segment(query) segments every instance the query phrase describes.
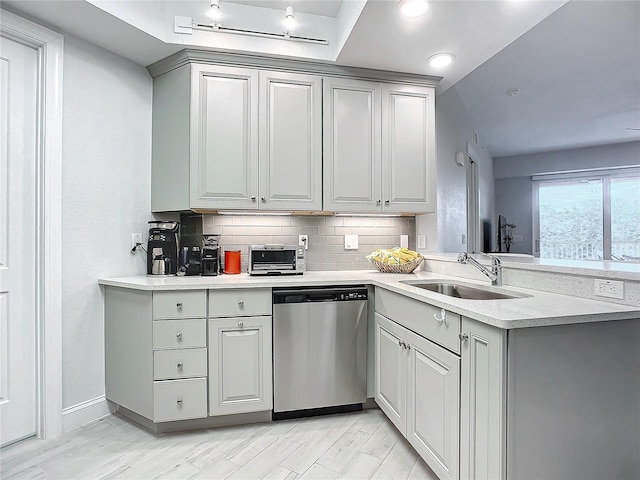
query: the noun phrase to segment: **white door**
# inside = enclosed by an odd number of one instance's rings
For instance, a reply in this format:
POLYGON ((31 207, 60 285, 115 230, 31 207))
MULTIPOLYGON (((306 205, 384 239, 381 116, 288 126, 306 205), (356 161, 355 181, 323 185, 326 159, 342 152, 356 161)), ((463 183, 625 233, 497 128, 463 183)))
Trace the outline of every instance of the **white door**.
POLYGON ((460 376, 460 361, 459 357, 427 340, 409 332, 406 340, 411 342, 409 353, 409 366, 407 418, 407 432, 406 437, 410 443, 441 480, 456 480, 460 478, 459 474, 460 376))
POLYGON ((435 211, 436 188, 435 167, 435 88, 385 84, 383 89, 382 104, 382 174, 383 210, 389 212, 429 213, 435 211))
POLYGON ((381 409, 404 436, 406 431, 406 384, 407 356, 402 337, 404 329, 376 312, 375 317, 376 332, 375 341, 376 362, 375 369, 375 400, 381 409))
POLYGON ((377 83, 346 79, 329 79, 323 80, 323 166, 324 198, 323 209, 327 211, 344 212, 381 212, 381 147, 380 138, 381 106, 381 85, 377 83))
POLYGON ((322 211, 322 77, 289 73, 261 71, 259 100, 260 120, 259 164, 260 168, 260 208, 268 210, 289 210, 322 211))
POLYGON ((191 208, 234 208, 251 209, 258 208, 257 198, 258 194, 258 71, 240 68, 202 65, 192 65, 191 149, 191 208))
POLYGON ((271 316, 220 318, 209 320, 209 415, 223 415, 271 410, 273 405, 272 386, 272 323, 271 316))
POLYGON ((36 300, 35 295, 36 241, 35 236, 36 134, 37 54, 36 50, 2 36, 0 49, 0 255, 0 445, 4 445, 36 434, 36 300))

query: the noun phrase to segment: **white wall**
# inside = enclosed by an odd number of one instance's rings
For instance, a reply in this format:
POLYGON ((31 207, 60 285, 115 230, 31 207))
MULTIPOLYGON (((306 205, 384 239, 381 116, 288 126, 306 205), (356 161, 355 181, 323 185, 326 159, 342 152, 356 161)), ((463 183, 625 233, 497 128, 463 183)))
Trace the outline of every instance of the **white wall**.
POLYGON ((532 206, 533 184, 531 176, 537 174, 640 165, 640 141, 599 146, 509 157, 494 158, 495 194, 496 212, 505 216, 509 222, 516 224, 515 235, 523 235, 523 242, 514 242, 511 253, 532 253, 532 232, 533 210, 532 206))
POLYGON ((133 232, 147 233, 146 222, 151 219, 150 210, 152 81, 145 68, 79 39, 65 34, 63 124, 63 248, 62 252, 63 336, 63 404, 65 408, 104 395, 103 300, 97 281, 102 277, 145 274, 145 255, 130 253, 130 239, 133 232))
MULTIPOLYGON (((467 235, 467 213, 466 168, 455 163, 456 152, 468 153, 467 143, 473 144, 473 132, 474 126, 470 124, 468 114, 454 86, 436 98, 437 162, 437 213, 416 216, 416 234, 427 236, 426 252, 457 252, 466 250, 467 245, 462 243, 462 234, 467 235)), ((494 202, 493 158, 481 145, 474 145, 478 170, 480 194, 480 217, 483 222, 495 223, 494 202)), ((490 244, 484 246, 484 250, 492 250, 494 235, 490 235, 490 244)))

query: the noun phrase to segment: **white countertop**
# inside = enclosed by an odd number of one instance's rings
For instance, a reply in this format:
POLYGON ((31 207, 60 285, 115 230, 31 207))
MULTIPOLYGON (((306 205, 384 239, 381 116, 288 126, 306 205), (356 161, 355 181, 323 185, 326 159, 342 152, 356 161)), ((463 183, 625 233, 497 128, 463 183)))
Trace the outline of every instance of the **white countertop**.
POLYGON ((558 325, 630 319, 640 319, 640 308, 636 307, 508 286, 492 288, 489 283, 427 272, 419 272, 411 274, 387 274, 373 270, 361 271, 307 272, 302 275, 271 277, 260 277, 244 274, 209 277, 196 276, 190 277, 156 277, 142 276, 105 279, 99 281, 100 285, 151 291, 190 289, 265 288, 299 287, 304 286, 331 286, 364 284, 377 286, 448 310, 503 329, 558 325), (479 286, 492 290, 503 291, 528 296, 524 298, 493 300, 472 300, 450 297, 401 283, 402 280, 439 280, 479 286))

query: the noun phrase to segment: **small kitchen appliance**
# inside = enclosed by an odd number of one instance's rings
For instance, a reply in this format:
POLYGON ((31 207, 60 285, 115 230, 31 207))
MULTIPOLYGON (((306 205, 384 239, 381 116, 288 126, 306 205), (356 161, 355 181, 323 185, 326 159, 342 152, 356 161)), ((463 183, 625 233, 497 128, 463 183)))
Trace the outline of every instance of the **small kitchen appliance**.
POLYGON ((271 275, 294 274, 300 274, 304 273, 306 266, 306 254, 304 245, 293 245, 267 244, 265 245, 251 245, 249 253, 249 271, 250 275, 271 275))
POLYGON ((217 276, 219 272, 220 251, 220 247, 218 243, 219 237, 218 235, 202 235, 202 276, 217 276))
POLYGON ((177 271, 178 261, 178 239, 180 222, 172 221, 149 221, 149 236, 147 252, 147 275, 175 275, 177 271))

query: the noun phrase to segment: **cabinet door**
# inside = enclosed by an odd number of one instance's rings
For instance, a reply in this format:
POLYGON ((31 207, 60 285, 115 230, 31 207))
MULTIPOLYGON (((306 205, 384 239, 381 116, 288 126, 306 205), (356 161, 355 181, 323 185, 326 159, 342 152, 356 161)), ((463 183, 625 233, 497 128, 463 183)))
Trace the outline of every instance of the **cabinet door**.
POLYGON ((459 474, 460 362, 459 357, 427 340, 409 332, 407 339, 410 344, 407 413, 407 439, 440 479, 459 479, 459 474))
POLYGON ((377 403, 382 410, 404 436, 406 432, 406 396, 407 356, 405 348, 401 347, 404 329, 376 312, 375 317, 375 398, 377 403))
POLYGON ((506 333, 496 328, 462 317, 462 332, 468 339, 462 343, 461 408, 461 477, 469 480, 494 479, 506 479, 505 468, 505 386, 506 378, 504 374, 505 367, 506 333))
POLYGON ((436 186, 435 169, 435 89, 431 87, 424 87, 401 85, 388 85, 383 86, 382 113, 382 172, 383 210, 389 212, 423 213, 435 211, 436 186))
POLYGON ((273 210, 291 210, 320 211, 322 207, 322 81, 320 77, 305 75, 262 71, 260 75, 260 160, 260 209, 273 210))
POLYGON ((191 208, 237 208, 248 209, 257 208, 258 182, 258 71, 237 68, 200 65, 192 65, 191 141, 191 208))
POLYGON ((271 410, 272 406, 272 335, 271 316, 245 317, 209 319, 209 415, 222 415, 271 410))
POLYGON ((323 86, 323 135, 324 149, 323 158, 324 210, 340 212, 379 212, 381 208, 381 150, 380 135, 381 103, 381 84, 356 80, 325 78, 323 86))

